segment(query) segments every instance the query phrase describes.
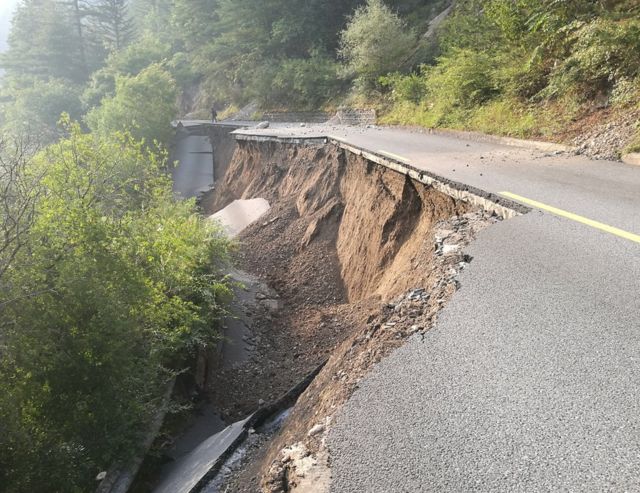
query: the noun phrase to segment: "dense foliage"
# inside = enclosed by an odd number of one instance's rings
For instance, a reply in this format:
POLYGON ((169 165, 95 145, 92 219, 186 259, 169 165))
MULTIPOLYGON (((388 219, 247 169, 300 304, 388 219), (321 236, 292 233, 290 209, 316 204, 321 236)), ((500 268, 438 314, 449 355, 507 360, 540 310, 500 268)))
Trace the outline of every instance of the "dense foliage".
POLYGON ((155 64, 143 69, 137 76, 116 76, 116 87, 113 96, 103 98, 101 105, 91 110, 87 116, 88 125, 95 132, 104 136, 109 136, 121 129, 127 129, 135 138, 144 140, 149 143, 158 142, 168 142, 172 130, 168 123, 175 110, 175 102, 177 95, 176 85, 170 74, 159 65, 155 64))
POLYGON ((13 19, 8 51, 0 56, 0 67, 5 70, 0 97, 0 123, 11 131, 29 121, 33 132, 40 132, 43 141, 50 142, 58 137, 55 124, 63 108, 76 119, 92 113, 88 121, 93 129, 101 122, 116 121, 122 114, 124 96, 116 95, 117 83, 121 91, 132 84, 157 83, 148 75, 141 80, 135 78, 152 64, 172 78, 178 92, 179 108, 171 108, 171 112, 197 110, 204 116, 214 101, 221 109, 256 101, 264 108, 314 109, 339 104, 355 82, 358 90, 379 90, 378 77, 388 72, 409 69, 424 58, 423 41, 420 37, 432 18, 442 10, 447 0, 271 0, 267 2, 260 0, 21 0, 13 19), (67 85, 68 93, 61 99, 59 88, 67 85), (28 111, 28 118, 19 118, 28 111))
POLYGON ((194 201, 175 202, 168 173, 169 165, 165 149, 170 139, 170 122, 176 115, 180 87, 198 80, 184 56, 173 54, 175 40, 162 40, 149 17, 157 12, 138 4, 145 16, 133 16, 134 5, 122 0, 22 0, 14 18, 7 51, 0 59, 3 70, 0 118, 6 136, 0 144, 0 490, 13 492, 92 491, 96 475, 139 452, 139 447, 162 400, 169 382, 192 363, 195 350, 218 341, 217 325, 231 292, 225 274, 230 244, 219 228, 196 214, 194 201))
POLYGON ((175 202, 164 169, 165 159, 128 135, 116 132, 106 137, 83 133, 77 124, 65 124, 66 137, 21 163, 9 154, 3 162, 3 172, 22 177, 12 181, 13 208, 3 213, 3 229, 19 232, 19 237, 0 254, 1 323, 0 374, 0 482, 12 491, 89 491, 96 474, 135 452, 169 380, 188 363, 187 358, 194 348, 212 343, 217 336, 213 326, 224 310, 222 301, 230 292, 222 272, 229 245, 219 229, 194 214, 192 202, 175 202), (22 203, 30 215, 18 213, 22 203), (20 221, 20 231, 12 226, 20 221))
MULTIPOLYGON (((0 120, 6 127, 24 129, 26 121, 33 132, 40 132, 45 140, 58 138, 54 124, 61 109, 89 124, 93 128, 114 129, 131 102, 142 103, 131 93, 148 83, 156 89, 161 80, 145 70, 149 69, 177 91, 178 109, 165 104, 171 90, 161 95, 164 114, 194 111, 204 118, 213 102, 221 109, 257 102, 264 109, 315 109, 352 103, 378 106, 391 122, 461 127, 524 135, 551 133, 595 104, 629 105, 638 95, 639 6, 633 0, 601 0, 590 2, 567 0, 460 0, 443 24, 434 29, 429 22, 454 2, 443 0, 93 0, 22 0, 14 19, 9 49, 0 62, 6 71, 0 101, 0 120)), ((135 126, 149 108, 142 108, 123 125, 138 135, 135 126)), ((143 137, 157 139, 157 131, 143 137)))
POLYGON ((636 55, 640 47, 640 7, 637 2, 626 0, 607 0, 589 2, 560 0, 521 0, 506 2, 499 0, 467 0, 458 2, 453 13, 439 32, 439 57, 435 63, 422 65, 410 74, 395 74, 384 79, 392 92, 394 107, 388 122, 414 122, 430 126, 449 126, 528 136, 550 134, 566 126, 568 122, 598 107, 636 105, 640 91, 640 61, 636 55))

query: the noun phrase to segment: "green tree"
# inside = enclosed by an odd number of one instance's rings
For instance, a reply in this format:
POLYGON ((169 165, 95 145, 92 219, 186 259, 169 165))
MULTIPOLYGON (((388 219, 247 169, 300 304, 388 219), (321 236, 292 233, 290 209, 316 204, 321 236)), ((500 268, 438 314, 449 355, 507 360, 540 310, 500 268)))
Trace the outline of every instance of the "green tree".
POLYGON ((38 140, 43 143, 51 143, 59 137, 58 121, 63 113, 68 113, 74 118, 80 118, 82 114, 82 105, 80 101, 80 95, 81 87, 61 79, 51 79, 46 81, 32 78, 22 78, 19 85, 9 92, 9 99, 2 108, 2 112, 5 128, 15 135, 31 135, 33 140, 38 140))
POLYGON ((6 272, 9 300, 0 313, 3 331, 0 373, 0 482, 12 492, 89 491, 98 472, 133 455, 168 380, 186 365, 186 357, 194 347, 212 343, 218 337, 214 327, 223 310, 222 299, 230 294, 220 270, 227 256, 228 242, 217 228, 194 214, 194 202, 174 203, 169 180, 163 175, 164 159, 121 133, 105 140, 84 134, 73 124, 68 138, 40 153, 33 161, 33 173, 44 173, 28 246, 17 254, 13 268, 6 272))
POLYGON ((104 67, 94 72, 83 94, 82 99, 86 107, 90 109, 99 105, 104 98, 115 96, 116 80, 119 76, 136 76, 151 65, 162 62, 170 57, 170 46, 150 34, 146 34, 135 42, 118 52, 112 52, 107 59, 104 67))
MULTIPOLYGON (((200 0, 196 2, 177 0, 174 14, 177 30, 183 38, 184 46, 191 56, 195 67, 203 76, 203 89, 217 100, 232 100, 243 103, 261 93, 264 102, 278 99, 278 87, 271 93, 268 86, 275 76, 282 80, 295 62, 299 69, 308 64, 311 57, 321 62, 319 73, 328 74, 326 61, 330 61, 337 47, 338 34, 346 24, 346 17, 362 0, 274 0, 267 2, 256 0, 200 0), (318 53, 327 54, 321 59, 318 53), (280 67, 282 72, 273 69, 280 67)), ((331 80, 324 79, 318 87, 319 96, 312 99, 325 100, 325 88, 335 82, 335 75, 331 74, 331 80)), ((312 94, 314 86, 304 86, 304 92, 296 91, 294 96, 297 102, 303 97, 303 93, 312 94)), ((319 80, 305 77, 311 85, 319 80)), ((303 70, 295 70, 299 75, 303 70)))
POLYGON ((129 4, 128 0, 91 0, 89 12, 89 20, 92 25, 93 29, 100 37, 105 46, 109 52, 121 50, 134 38, 134 25, 129 13, 129 4))
POLYGON ((88 76, 87 67, 83 64, 82 41, 78 36, 73 13, 69 5, 53 0, 24 0, 18 7, 12 21, 12 26, 9 37, 9 48, 0 59, 0 64, 10 75, 19 76, 26 75, 43 79, 54 78, 71 80, 76 83, 82 83, 88 76))
POLYGON ((340 65, 329 56, 318 52, 307 58, 286 58, 281 61, 275 61, 271 64, 263 66, 261 70, 257 70, 252 85, 253 98, 258 101, 265 107, 283 107, 292 109, 309 110, 317 109, 339 96, 345 88, 345 82, 339 77, 340 65))
POLYGON ((366 5, 358 8, 351 18, 348 25, 341 35, 341 41, 340 54, 345 61, 349 70, 356 76, 359 86, 364 89, 373 89, 378 83, 379 77, 400 68, 416 41, 415 34, 400 17, 389 9, 382 0, 368 0, 366 5))
POLYGON ((219 0, 173 0, 173 5, 171 10, 172 24, 176 31, 176 37, 180 39, 187 51, 193 53, 200 51, 201 48, 212 42, 218 27, 216 24, 219 18, 218 11, 219 0))
POLYGON ((136 32, 141 35, 154 35, 166 41, 175 39, 175 35, 171 21, 172 12, 175 4, 175 0, 131 0, 130 5, 131 16, 134 23, 136 32))
POLYGON ((116 90, 114 96, 103 100, 102 105, 90 111, 87 117, 88 126, 95 132, 105 137, 121 129, 129 130, 137 139, 145 139, 148 145, 152 145, 155 141, 167 145, 172 131, 170 124, 176 113, 177 88, 175 82, 170 74, 158 64, 153 64, 135 76, 119 76, 116 81, 116 90))
POLYGON ((13 136, 3 135, 0 139, 0 300, 8 300, 8 286, 5 281, 5 274, 11 269, 16 258, 22 249, 27 247, 29 232, 35 218, 35 206, 41 192, 40 181, 40 175, 31 173, 29 169, 31 157, 37 148, 28 136, 13 136))

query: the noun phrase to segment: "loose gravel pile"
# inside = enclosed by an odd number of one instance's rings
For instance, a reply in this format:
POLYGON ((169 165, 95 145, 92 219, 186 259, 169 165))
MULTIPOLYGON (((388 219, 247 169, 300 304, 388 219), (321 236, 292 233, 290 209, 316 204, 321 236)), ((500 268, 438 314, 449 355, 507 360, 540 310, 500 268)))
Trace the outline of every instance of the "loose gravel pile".
POLYGON ((640 113, 636 112, 631 112, 612 117, 611 119, 592 128, 583 129, 579 136, 572 140, 572 144, 576 149, 575 153, 585 155, 594 159, 607 160, 619 160, 623 151, 630 143, 640 129, 639 125, 640 121, 640 113))

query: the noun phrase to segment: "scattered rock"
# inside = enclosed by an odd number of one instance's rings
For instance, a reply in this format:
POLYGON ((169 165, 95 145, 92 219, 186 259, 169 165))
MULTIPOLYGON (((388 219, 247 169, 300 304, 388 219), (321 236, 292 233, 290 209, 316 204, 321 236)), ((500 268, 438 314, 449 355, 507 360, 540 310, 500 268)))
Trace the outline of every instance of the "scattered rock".
POLYGON ((323 433, 326 427, 322 424, 317 424, 308 431, 308 436, 312 437, 317 435, 323 433))
POLYGON ((640 118, 640 112, 636 111, 614 116, 611 120, 600 124, 585 131, 585 126, 581 126, 579 135, 570 143, 575 147, 575 154, 585 155, 594 159, 613 160, 619 160, 621 154, 624 149, 631 141, 638 130, 638 122, 640 118))
POLYGON ((297 443, 282 450, 271 466, 262 485, 262 491, 266 493, 325 493, 329 491, 330 477, 330 470, 328 466, 328 453, 323 449, 315 456, 311 454, 305 445, 301 443, 297 443))
POLYGON ((275 312, 279 310, 280 308, 280 304, 277 300, 271 299, 267 299, 262 302, 262 305, 266 307, 270 312, 275 312))
POLYGON ((459 245, 443 245, 442 252, 443 255, 448 255, 454 253, 456 253, 459 249, 459 245))

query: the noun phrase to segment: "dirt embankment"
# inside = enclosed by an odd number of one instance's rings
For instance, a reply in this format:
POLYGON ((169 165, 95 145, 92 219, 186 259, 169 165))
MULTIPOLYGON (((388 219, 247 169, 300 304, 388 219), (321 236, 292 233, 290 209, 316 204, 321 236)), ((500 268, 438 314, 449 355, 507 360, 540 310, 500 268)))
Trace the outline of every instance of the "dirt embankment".
MULTIPOLYGON (((320 477, 308 469, 326 470, 327 454, 323 441, 332 417, 371 367, 407 337, 430 329, 440 309, 457 288, 456 274, 469 260, 461 250, 483 228, 495 219, 418 182, 333 146, 301 147, 286 144, 240 142, 225 176, 205 205, 211 214, 236 199, 261 197, 273 204, 270 212, 240 235, 239 267, 263 279, 278 293, 278 301, 258 316, 254 337, 255 349, 251 360, 243 366, 211 375, 211 392, 215 405, 230 418, 239 418, 254 410, 257 401, 274 399, 328 357, 327 366, 303 394, 279 434, 255 450, 245 464, 227 479, 228 491, 305 491, 304 477, 320 477)), ((316 479, 316 489, 324 482, 316 479)))

